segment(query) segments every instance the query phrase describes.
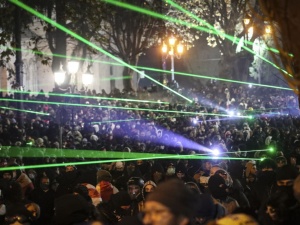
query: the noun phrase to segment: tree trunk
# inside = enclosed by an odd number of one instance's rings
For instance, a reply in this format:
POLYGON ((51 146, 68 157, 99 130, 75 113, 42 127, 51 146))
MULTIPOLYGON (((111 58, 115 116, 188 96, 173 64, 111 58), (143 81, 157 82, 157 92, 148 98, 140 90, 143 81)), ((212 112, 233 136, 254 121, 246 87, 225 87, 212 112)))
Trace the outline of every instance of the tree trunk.
POLYGON ((234 68, 235 56, 224 55, 220 63, 220 70, 219 77, 225 79, 234 79, 235 75, 234 72, 234 68))
POLYGON ((240 54, 236 54, 233 56, 227 56, 229 55, 224 56, 221 63, 220 78, 229 79, 247 82, 248 81, 249 73, 249 67, 250 67, 253 60, 253 57, 248 53, 244 53, 244 52, 240 54))
POLYGON ((129 68, 125 66, 123 70, 123 84, 124 88, 126 91, 130 91, 133 90, 133 86, 132 81, 133 75, 133 71, 129 68), (128 76, 132 77, 130 79, 129 79, 126 77, 128 76))
MULTIPOLYGON (((51 49, 53 54, 57 54, 61 55, 66 56, 67 43, 66 38, 67 40, 67 36, 65 32, 59 29, 56 29, 53 39, 54 44, 53 48, 49 48, 51 49)), ((66 10, 64 1, 58 0, 55 1, 56 9, 56 22, 63 26, 66 26, 66 22, 65 15, 66 10)), ((66 58, 59 57, 53 56, 52 67, 52 69, 53 73, 59 70, 60 68, 60 64, 61 64, 66 67, 66 58)))
MULTIPOLYGON (((135 71, 126 66, 125 66, 123 70, 123 85, 125 90, 128 91, 132 91, 134 90, 133 79, 133 75, 135 71), (130 79, 127 78, 129 75, 130 79)), ((131 65, 136 66, 138 62, 139 56, 135 56, 137 57, 133 59, 129 59, 128 62, 124 61, 127 63, 131 65)))

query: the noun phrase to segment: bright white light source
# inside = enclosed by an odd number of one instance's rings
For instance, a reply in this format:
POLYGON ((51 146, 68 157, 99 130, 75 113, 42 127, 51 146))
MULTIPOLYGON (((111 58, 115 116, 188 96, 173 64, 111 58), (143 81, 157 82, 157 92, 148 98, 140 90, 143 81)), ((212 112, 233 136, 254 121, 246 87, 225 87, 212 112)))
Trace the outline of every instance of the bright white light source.
POLYGON ((228 111, 228 115, 231 117, 234 116, 234 111, 228 111))
POLYGON ((218 156, 220 153, 218 149, 213 149, 212 152, 213 155, 218 156))
POLYGON ((79 68, 79 62, 77 61, 72 60, 70 61, 69 61, 67 65, 68 71, 68 72, 72 74, 77 73, 77 72, 79 68))
POLYGON ((196 118, 193 118, 193 124, 195 124, 196 125, 198 121, 196 118))

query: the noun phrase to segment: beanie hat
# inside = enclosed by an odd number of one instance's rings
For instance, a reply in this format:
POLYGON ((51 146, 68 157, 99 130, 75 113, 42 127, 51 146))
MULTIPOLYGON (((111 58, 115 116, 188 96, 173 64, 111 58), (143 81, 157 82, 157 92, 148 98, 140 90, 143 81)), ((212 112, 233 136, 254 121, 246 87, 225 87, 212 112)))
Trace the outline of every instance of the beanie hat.
POLYGON ((99 192, 102 199, 102 201, 106 202, 110 200, 111 196, 113 193, 113 188, 111 183, 107 181, 101 181, 97 184, 96 188, 98 192, 99 192))
POLYGON ((259 225, 252 217, 242 213, 238 214, 231 214, 224 217, 218 220, 217 220, 216 224, 219 225, 259 225))
POLYGON ((298 175, 299 174, 296 168, 290 165, 285 165, 283 166, 277 170, 276 177, 276 179, 277 181, 282 180, 292 180, 296 179, 296 178, 298 175))
POLYGON ((88 218, 89 212, 89 205, 87 201, 80 195, 70 194, 66 194, 56 199, 55 200, 54 204, 55 208, 55 214, 54 219, 57 225, 71 225, 71 224, 80 222, 84 221, 88 218))
POLYGON ((146 198, 146 202, 153 201, 158 202, 169 208, 172 213, 178 215, 182 215, 190 218, 195 216, 196 207, 197 207, 195 195, 188 187, 186 187, 182 181, 178 179, 171 179, 164 182, 160 183, 154 191, 149 194, 146 198))
POLYGON ((97 180, 98 182, 102 181, 106 181, 111 182, 112 178, 112 176, 110 172, 106 170, 99 170, 97 173, 97 180))

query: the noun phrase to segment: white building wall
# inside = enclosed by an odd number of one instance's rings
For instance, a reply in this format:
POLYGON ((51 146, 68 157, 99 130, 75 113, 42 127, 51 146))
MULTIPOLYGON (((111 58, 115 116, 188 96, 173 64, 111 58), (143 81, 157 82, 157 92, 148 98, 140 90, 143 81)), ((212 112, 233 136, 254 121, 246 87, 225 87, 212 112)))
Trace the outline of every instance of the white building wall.
MULTIPOLYGON (((33 92, 37 92, 43 89, 45 93, 52 91, 54 87, 54 75, 50 65, 44 65, 39 61, 35 55, 28 53, 23 54, 23 83, 25 91, 29 90, 33 92)), ((90 70, 94 75, 94 82, 87 87, 92 90, 94 89, 99 93, 103 88, 108 94, 111 90, 111 86, 110 78, 120 77, 122 76, 123 66, 116 66, 112 65, 113 74, 111 76, 109 71, 111 71, 109 62, 113 62, 115 60, 109 59, 105 56, 99 56, 92 60, 95 60, 90 70), (105 62, 107 63, 100 63, 105 62)), ((7 76, 7 71, 2 67, 0 71, 1 79, 1 88, 8 89, 9 93, 11 89, 10 82, 6 80, 7 76)), ((82 78, 82 74, 86 71, 87 65, 84 65, 76 74, 76 79, 77 87, 79 90, 83 87, 82 78)), ((123 89, 123 84, 122 80, 116 80, 116 88, 123 89)), ((12 62, 16 61, 12 57, 12 62)))

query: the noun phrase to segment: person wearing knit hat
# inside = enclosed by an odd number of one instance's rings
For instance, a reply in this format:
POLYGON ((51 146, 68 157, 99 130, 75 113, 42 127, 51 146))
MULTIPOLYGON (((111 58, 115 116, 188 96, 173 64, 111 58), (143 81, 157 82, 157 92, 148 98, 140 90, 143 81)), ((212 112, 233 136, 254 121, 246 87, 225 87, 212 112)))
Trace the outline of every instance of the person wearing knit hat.
POLYGON ((164 182, 160 183, 157 187, 154 192, 150 193, 147 197, 145 202, 145 206, 143 212, 142 221, 144 225, 160 224, 161 225, 185 225, 192 224, 193 219, 196 214, 197 201, 193 192, 189 188, 185 186, 183 182, 177 179, 171 179, 164 182))

